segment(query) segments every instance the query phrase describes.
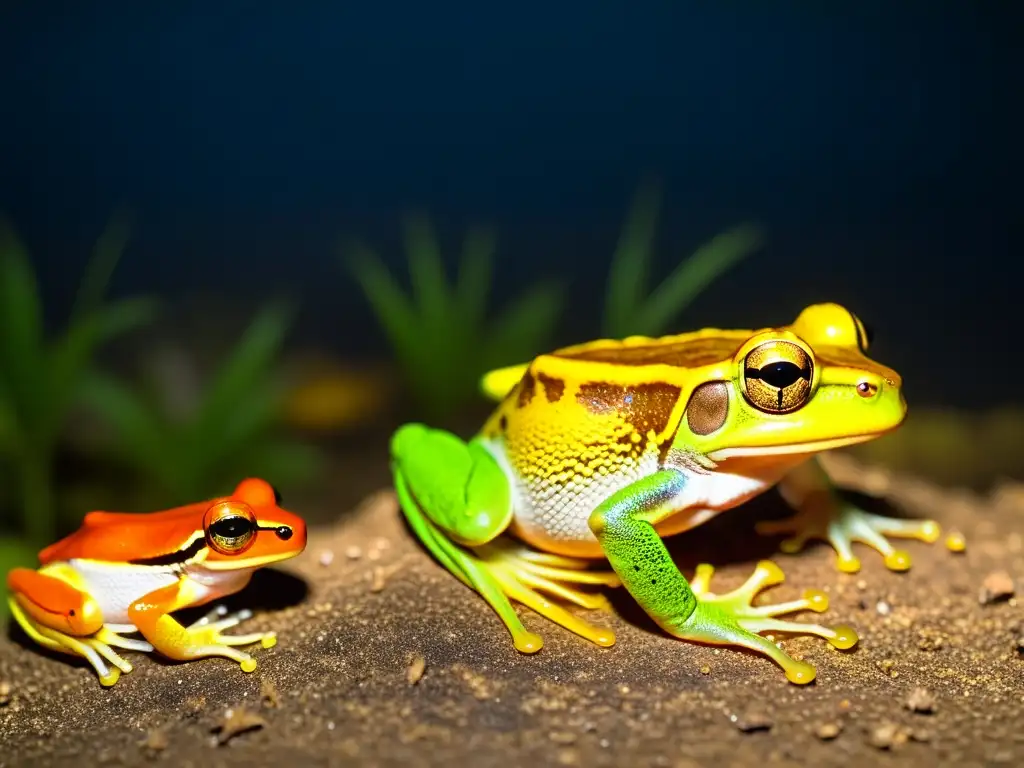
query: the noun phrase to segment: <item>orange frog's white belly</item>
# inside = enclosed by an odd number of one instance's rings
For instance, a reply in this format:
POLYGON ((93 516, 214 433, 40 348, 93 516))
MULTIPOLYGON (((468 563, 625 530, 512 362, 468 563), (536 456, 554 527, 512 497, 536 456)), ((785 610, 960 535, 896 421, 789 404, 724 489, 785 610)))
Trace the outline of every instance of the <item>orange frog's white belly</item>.
POLYGON ((68 562, 81 579, 80 587, 92 597, 100 607, 105 624, 126 627, 132 626, 128 616, 129 606, 151 592, 187 580, 189 587, 190 605, 199 605, 222 596, 234 593, 246 585, 251 575, 249 570, 216 572, 197 566, 133 566, 128 564, 82 559, 73 559, 68 562))
MULTIPOLYGON (((609 496, 636 481, 660 470, 659 457, 652 453, 621 471, 574 478, 565 483, 526 480, 513 469, 500 443, 488 446, 509 480, 514 513, 510 532, 527 543, 542 550, 564 555, 588 558, 602 558, 604 554, 589 525, 590 514, 609 496)), ((682 465, 673 467, 687 476, 687 482, 672 504, 678 512, 657 526, 660 536, 670 536, 700 525, 721 512, 734 507, 774 486, 792 468, 793 460, 780 458, 762 462, 744 461, 741 469, 738 462, 726 463, 711 471, 701 472, 682 465)))

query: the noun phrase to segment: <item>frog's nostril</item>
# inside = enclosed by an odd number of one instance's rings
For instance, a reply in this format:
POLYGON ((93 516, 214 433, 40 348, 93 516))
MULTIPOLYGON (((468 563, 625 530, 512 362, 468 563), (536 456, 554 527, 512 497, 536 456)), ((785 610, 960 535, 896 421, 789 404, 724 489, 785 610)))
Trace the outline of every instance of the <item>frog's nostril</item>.
POLYGON ((858 393, 861 397, 868 398, 872 397, 878 392, 878 386, 872 382, 866 381, 861 381, 856 388, 858 393))
POLYGON ((276 528, 275 532, 278 537, 282 540, 287 541, 292 537, 293 533, 292 528, 283 525, 276 528))

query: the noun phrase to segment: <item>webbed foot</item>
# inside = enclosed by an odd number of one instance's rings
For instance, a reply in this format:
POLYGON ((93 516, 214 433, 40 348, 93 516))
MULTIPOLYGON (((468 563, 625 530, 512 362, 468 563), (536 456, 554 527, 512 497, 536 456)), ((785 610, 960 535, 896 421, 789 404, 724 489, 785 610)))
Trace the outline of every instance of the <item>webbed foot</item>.
POLYGON ((868 513, 832 493, 807 498, 793 516, 782 520, 759 522, 756 527, 757 532, 766 535, 793 534, 780 544, 781 551, 790 555, 801 551, 810 539, 826 540, 837 553, 837 568, 844 573, 857 573, 861 567, 861 561, 853 554, 852 545, 856 541, 867 545, 883 555, 885 564, 891 570, 900 572, 909 570, 912 564, 911 556, 907 551, 894 548, 887 537, 916 539, 929 543, 937 541, 942 530, 935 520, 908 520, 868 513))
POLYGON ((236 626, 253 617, 252 611, 245 609, 230 614, 224 605, 218 605, 202 617, 185 628, 188 636, 187 654, 192 657, 221 656, 237 661, 244 672, 253 672, 257 666, 257 661, 250 655, 238 650, 234 647, 248 645, 258 642, 265 648, 270 648, 276 645, 276 632, 259 632, 240 635, 224 635, 223 631, 236 626))
POLYGON ((687 619, 675 626, 665 627, 672 633, 684 639, 721 645, 737 645, 767 656, 781 667, 789 681, 798 684, 808 684, 816 678, 816 670, 811 664, 793 658, 761 633, 781 633, 818 636, 826 640, 834 647, 845 650, 853 647, 858 641, 857 633, 849 626, 839 625, 834 628, 782 620, 774 617, 803 610, 809 610, 820 613, 828 609, 828 599, 824 593, 816 590, 807 590, 801 599, 783 603, 754 606, 752 601, 763 590, 782 583, 785 579, 782 570, 771 561, 761 561, 747 582, 729 593, 718 595, 710 592, 709 585, 714 570, 712 566, 704 564, 697 567, 691 586, 698 600, 695 610, 687 619))
MULTIPOLYGON (((602 593, 585 591, 576 585, 616 587, 621 584, 615 572, 588 570, 589 561, 540 552, 504 539, 499 539, 474 550, 481 564, 497 583, 504 594, 564 628, 602 647, 609 647, 615 643, 615 634, 609 629, 593 625, 574 615, 550 600, 543 593, 590 610, 606 610, 610 608, 609 600, 602 593)), ((539 636, 529 633, 531 637, 527 643, 516 642, 517 649, 526 652, 538 651, 544 643, 539 636)), ((513 631, 513 626, 506 621, 508 628, 513 631)))

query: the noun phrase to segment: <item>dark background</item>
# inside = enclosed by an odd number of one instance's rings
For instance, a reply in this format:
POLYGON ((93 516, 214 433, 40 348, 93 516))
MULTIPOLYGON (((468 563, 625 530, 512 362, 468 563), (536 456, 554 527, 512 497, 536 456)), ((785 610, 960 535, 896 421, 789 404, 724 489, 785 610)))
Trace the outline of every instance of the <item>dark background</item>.
POLYGON ((572 278, 572 300, 560 342, 595 335, 607 265, 632 196, 642 179, 657 179, 666 193, 658 247, 664 273, 697 244, 741 220, 756 219, 768 229, 768 246, 711 288, 679 319, 680 330, 701 325, 752 327, 788 322, 806 302, 838 299, 875 326, 878 356, 904 373, 912 403, 972 408, 1021 401, 1022 357, 1018 350, 1020 158, 1020 12, 1009 2, 771 4, 771 10, 740 2, 518 3, 303 2, 62 3, 37 1, 4 4, 0 24, 3 118, 0 122, 0 210, 11 216, 44 276, 48 307, 66 310, 89 249, 116 206, 128 205, 136 214, 135 236, 114 280, 115 295, 143 291, 174 299, 205 291, 255 303, 287 291, 305 302, 295 344, 322 345, 351 358, 389 354, 366 305, 337 260, 340 239, 355 235, 376 246, 396 268, 405 265, 396 230, 404 213, 419 208, 434 216, 451 258, 466 227, 488 221, 499 231, 501 286, 511 291, 554 271, 572 278))

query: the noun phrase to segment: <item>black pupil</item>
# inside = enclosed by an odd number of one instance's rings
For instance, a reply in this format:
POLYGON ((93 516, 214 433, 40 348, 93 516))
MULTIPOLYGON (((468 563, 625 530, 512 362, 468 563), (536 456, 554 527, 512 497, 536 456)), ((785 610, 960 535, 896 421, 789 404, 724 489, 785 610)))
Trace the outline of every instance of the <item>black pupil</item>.
POLYGON ((780 390, 792 385, 802 378, 809 378, 809 372, 788 361, 781 361, 767 364, 759 369, 749 369, 745 372, 748 378, 758 379, 780 390))
POLYGON ((220 519, 214 523, 211 527, 213 534, 220 538, 227 539, 234 539, 241 538, 250 534, 253 527, 251 522, 247 518, 239 516, 233 516, 220 519))

